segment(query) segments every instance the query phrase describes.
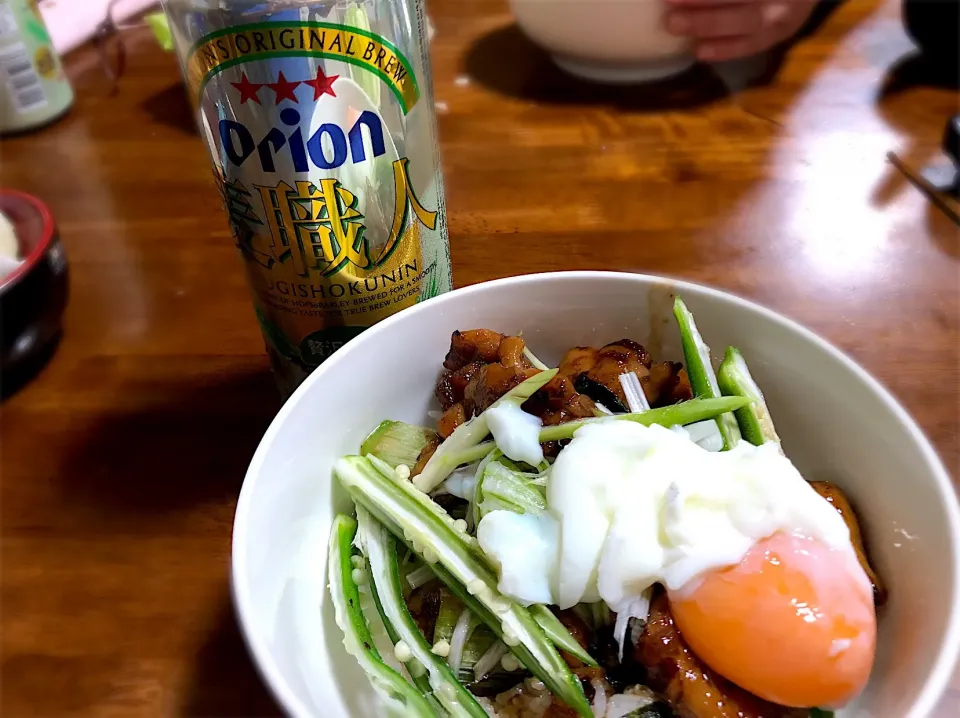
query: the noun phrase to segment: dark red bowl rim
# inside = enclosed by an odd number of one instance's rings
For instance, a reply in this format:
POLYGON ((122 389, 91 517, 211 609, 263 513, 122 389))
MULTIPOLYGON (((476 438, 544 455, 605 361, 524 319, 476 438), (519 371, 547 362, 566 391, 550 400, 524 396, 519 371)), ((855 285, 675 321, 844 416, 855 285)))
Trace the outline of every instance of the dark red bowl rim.
POLYGON ((0 282, 0 292, 16 283, 21 277, 26 275, 36 265, 49 249, 56 232, 56 227, 52 214, 47 205, 35 196, 16 190, 0 189, 0 196, 14 198, 24 201, 38 211, 42 219, 43 227, 40 239, 31 251, 24 259, 22 265, 0 282))

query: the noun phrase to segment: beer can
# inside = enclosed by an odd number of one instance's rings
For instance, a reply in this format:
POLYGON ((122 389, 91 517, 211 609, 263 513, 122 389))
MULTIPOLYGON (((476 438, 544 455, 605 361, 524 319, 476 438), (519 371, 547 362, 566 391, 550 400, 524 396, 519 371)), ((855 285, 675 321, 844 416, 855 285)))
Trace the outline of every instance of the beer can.
POLYGON ((443 189, 422 0, 164 0, 187 88, 195 108, 198 127, 210 152, 214 174, 252 290, 256 312, 282 393, 288 394, 318 365, 365 328, 401 310, 452 289, 443 189))

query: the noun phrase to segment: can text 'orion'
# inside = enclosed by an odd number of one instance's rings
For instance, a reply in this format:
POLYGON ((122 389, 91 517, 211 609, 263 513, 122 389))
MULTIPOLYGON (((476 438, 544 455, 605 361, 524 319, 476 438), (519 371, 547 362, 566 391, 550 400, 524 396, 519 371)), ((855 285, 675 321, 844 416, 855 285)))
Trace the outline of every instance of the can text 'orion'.
POLYGON ((273 127, 258 141, 243 123, 228 119, 222 119, 219 124, 219 132, 224 152, 231 163, 239 168, 256 152, 263 172, 276 172, 275 158, 282 151, 288 152, 296 172, 308 172, 311 164, 321 170, 335 169, 343 165, 349 157, 353 165, 365 161, 367 157, 362 128, 366 126, 374 158, 386 153, 382 123, 377 114, 369 110, 362 112, 351 128, 346 132, 336 123, 324 123, 305 141, 300 126, 301 114, 293 108, 286 108, 280 112, 280 121, 288 127, 295 128, 287 135, 280 127, 273 127))

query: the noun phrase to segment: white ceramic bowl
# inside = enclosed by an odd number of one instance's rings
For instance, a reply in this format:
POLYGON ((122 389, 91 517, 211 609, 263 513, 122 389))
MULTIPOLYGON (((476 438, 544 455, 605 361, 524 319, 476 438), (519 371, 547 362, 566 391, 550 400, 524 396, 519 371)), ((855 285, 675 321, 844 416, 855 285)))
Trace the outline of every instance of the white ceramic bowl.
POLYGON ((484 327, 523 335, 538 356, 556 362, 568 347, 585 344, 597 346, 628 336, 644 343, 656 358, 683 358, 671 311, 673 293, 681 293, 694 313, 707 341, 718 352, 730 343, 742 349, 769 403, 786 450, 807 478, 834 480, 849 494, 863 525, 874 565, 889 588, 890 598, 881 615, 877 661, 868 689, 840 716, 925 716, 936 703, 951 674, 960 647, 960 512, 950 478, 921 431, 890 394, 853 361, 814 334, 772 312, 734 296, 692 284, 642 275, 579 272, 526 276, 478 285, 438 297, 386 320, 349 343, 313 373, 284 406, 265 435, 248 470, 239 501, 234 528, 232 582, 239 619, 259 669, 285 709, 294 716, 353 717, 376 715, 368 682, 343 648, 326 589, 326 545, 332 515, 352 507, 343 490, 331 481, 331 464, 339 456, 356 452, 363 437, 385 418, 424 423, 432 402, 434 384, 453 329, 484 327))
POLYGON ((609 83, 634 83, 660 80, 688 69, 694 61, 689 40, 670 35, 663 26, 667 7, 664 0, 510 0, 510 5, 518 25, 532 40, 550 53, 557 64, 570 73, 590 80, 609 83))

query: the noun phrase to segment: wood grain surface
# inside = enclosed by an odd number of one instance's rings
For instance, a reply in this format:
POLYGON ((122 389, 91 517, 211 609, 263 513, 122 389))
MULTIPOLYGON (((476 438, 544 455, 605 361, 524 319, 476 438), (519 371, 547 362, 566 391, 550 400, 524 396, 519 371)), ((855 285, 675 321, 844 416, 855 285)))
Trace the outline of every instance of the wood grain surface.
MULTIPOLYGON (((0 141, 0 184, 34 193, 49 203, 59 223, 73 274, 62 344, 41 375, 2 404, 0 503, 1 713, 5 716, 264 716, 278 713, 247 655, 233 617, 228 589, 231 522, 244 467, 278 405, 248 293, 172 55, 162 53, 144 29, 127 31, 127 74, 113 93, 91 47, 65 58, 78 100, 69 117, 43 131, 0 141)), ((585 85, 562 74, 514 28, 504 0, 432 0, 434 81, 442 143, 455 282, 459 286, 526 272, 584 268, 649 271, 705 282, 753 298, 811 327, 847 351, 890 387, 919 421, 956 477, 960 471, 960 238, 956 227, 885 161, 890 149, 919 167, 936 156, 946 119, 959 110, 957 93, 914 84, 897 1, 849 0, 784 57, 726 68, 723 83, 706 70, 654 89, 613 89, 585 85)), ((960 716, 957 679, 939 715, 960 716)))

